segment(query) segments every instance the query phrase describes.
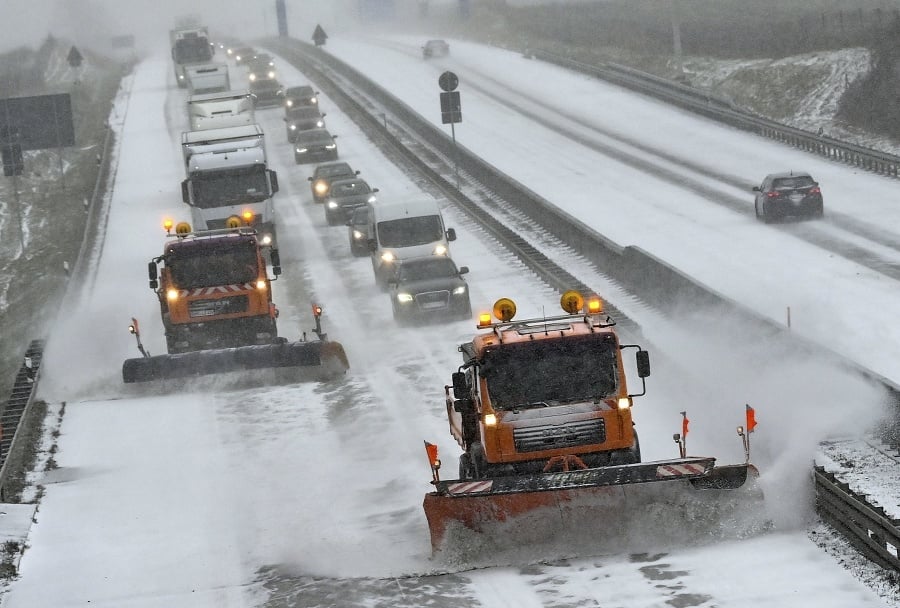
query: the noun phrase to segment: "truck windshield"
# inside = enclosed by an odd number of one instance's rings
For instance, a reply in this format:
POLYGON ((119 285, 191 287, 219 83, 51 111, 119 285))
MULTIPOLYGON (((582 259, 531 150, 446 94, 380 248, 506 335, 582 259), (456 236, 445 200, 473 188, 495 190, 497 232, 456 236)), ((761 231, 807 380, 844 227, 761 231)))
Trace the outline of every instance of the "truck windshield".
POLYGON ((384 247, 404 247, 428 244, 443 239, 443 234, 441 221, 439 215, 429 215, 379 222, 377 228, 379 242, 384 247))
POLYGON ((502 345, 485 353, 480 371, 486 380, 492 405, 497 410, 507 410, 540 405, 604 398, 615 395, 617 391, 617 377, 616 340, 611 336, 592 335, 581 338, 573 337, 532 341, 527 343, 502 345))
POLYGON ((266 170, 262 164, 246 168, 196 172, 192 174, 193 204, 200 208, 213 208, 232 205, 259 202, 271 197, 266 170))
POLYGON ((259 264, 255 246, 251 242, 246 242, 226 247, 211 247, 179 249, 170 253, 166 259, 166 266, 171 272, 172 279, 176 287, 183 289, 248 283, 256 280, 260 276, 259 264))
POLYGON ((208 41, 206 38, 194 38, 184 38, 176 41, 173 53, 173 58, 175 62, 181 64, 208 61, 212 59, 212 50, 208 41))

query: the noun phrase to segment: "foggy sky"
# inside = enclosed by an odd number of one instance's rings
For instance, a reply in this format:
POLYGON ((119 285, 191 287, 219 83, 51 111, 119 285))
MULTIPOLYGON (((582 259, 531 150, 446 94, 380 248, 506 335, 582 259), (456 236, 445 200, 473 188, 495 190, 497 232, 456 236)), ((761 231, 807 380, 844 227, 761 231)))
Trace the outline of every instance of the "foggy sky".
MULTIPOLYGON (((49 35, 106 52, 112 36, 133 35, 140 50, 168 44, 168 32, 179 15, 197 15, 202 23, 208 26, 214 36, 231 36, 245 40, 276 34, 275 0, 83 0, 0 0, 0 53, 23 46, 35 48, 49 35)), ((340 27, 348 14, 353 14, 354 0, 286 0, 290 33, 297 38, 306 38, 306 29, 311 33, 316 24, 321 22, 326 29, 340 27)))

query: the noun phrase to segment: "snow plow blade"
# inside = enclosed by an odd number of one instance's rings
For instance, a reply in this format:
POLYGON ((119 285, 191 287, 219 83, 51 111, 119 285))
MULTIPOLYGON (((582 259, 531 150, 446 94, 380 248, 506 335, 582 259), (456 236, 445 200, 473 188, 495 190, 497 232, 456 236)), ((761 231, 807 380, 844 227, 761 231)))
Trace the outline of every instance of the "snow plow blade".
POLYGON ((316 375, 321 379, 333 378, 344 374, 350 367, 341 343, 328 341, 299 341, 265 345, 254 345, 230 348, 216 349, 129 359, 123 363, 122 374, 125 383, 135 383, 182 378, 187 378, 238 371, 274 368, 290 368, 319 367, 322 373, 316 375))
MULTIPOLYGON (((426 494, 423 505, 431 534, 432 551, 439 551, 448 530, 454 526, 461 526, 480 533, 493 523, 506 521, 544 507, 554 507, 554 513, 564 513, 569 504, 582 499, 608 502, 614 492, 625 494, 620 498, 627 502, 631 493, 641 502, 654 494, 640 489, 705 490, 735 490, 747 483, 748 473, 758 475, 754 466, 749 464, 715 467, 715 457, 687 457, 674 460, 650 462, 560 472, 470 480, 434 481, 435 491, 426 494)), ((660 492, 658 498, 665 503, 665 492, 660 492)))

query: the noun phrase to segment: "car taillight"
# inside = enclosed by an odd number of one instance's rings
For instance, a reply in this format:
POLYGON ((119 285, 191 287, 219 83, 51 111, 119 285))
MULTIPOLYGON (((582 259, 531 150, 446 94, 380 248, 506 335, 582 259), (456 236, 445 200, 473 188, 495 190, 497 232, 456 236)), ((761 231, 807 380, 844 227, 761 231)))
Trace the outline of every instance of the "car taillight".
POLYGON ((822 192, 821 191, 820 187, 816 186, 815 186, 808 191, 808 194, 819 194, 822 192))
POLYGON ((766 193, 766 196, 770 198, 776 198, 780 196, 780 193, 776 191, 770 191, 766 193))

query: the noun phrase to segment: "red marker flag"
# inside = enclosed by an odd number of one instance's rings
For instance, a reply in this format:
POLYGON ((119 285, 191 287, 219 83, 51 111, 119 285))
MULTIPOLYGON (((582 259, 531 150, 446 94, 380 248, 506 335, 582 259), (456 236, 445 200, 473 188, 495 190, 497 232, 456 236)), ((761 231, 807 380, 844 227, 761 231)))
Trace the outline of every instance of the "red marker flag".
POLYGON ((438 446, 434 444, 425 441, 425 447, 429 462, 432 467, 434 467, 438 461, 438 446))
POLYGON ((685 438, 689 431, 689 420, 686 415, 686 411, 682 411, 681 414, 683 416, 682 427, 682 438, 685 438))
POLYGON ((754 430, 757 423, 755 419, 755 411, 748 403, 746 406, 746 425, 747 433, 752 433, 754 430))

